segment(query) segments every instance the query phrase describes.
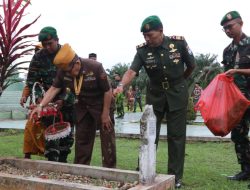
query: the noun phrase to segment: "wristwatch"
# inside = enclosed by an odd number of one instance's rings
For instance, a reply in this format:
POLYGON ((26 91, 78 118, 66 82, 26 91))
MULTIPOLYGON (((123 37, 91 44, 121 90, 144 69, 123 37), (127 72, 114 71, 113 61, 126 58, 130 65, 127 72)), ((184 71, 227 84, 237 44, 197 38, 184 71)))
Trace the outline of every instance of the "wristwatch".
POLYGON ((43 106, 40 102, 40 104, 38 104, 38 107, 43 108, 43 106))

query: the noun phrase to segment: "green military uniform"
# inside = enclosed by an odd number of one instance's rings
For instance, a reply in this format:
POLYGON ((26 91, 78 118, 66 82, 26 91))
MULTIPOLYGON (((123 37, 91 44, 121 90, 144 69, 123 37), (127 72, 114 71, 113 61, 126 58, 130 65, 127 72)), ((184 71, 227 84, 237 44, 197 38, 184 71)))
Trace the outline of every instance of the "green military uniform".
POLYGON ((188 68, 194 68, 194 57, 184 38, 180 36, 164 36, 163 42, 159 47, 151 48, 145 43, 137 47, 137 52, 130 68, 137 73, 138 73, 142 66, 144 67, 149 78, 149 82, 146 95, 146 103, 152 105, 157 119, 157 131, 155 143, 158 145, 160 130, 161 126, 161 122, 166 112, 167 125, 168 127, 167 131, 168 141, 168 173, 176 175, 176 179, 182 179, 183 174, 185 150, 186 130, 186 118, 188 98, 188 87, 184 77, 185 66, 188 68))
MULTIPOLYGON (((243 33, 240 40, 239 44, 234 44, 233 42, 227 47, 225 49, 223 53, 223 59, 222 63, 224 66, 225 71, 232 69, 250 69, 250 38, 243 33)), ((245 113, 240 123, 232 130, 231 134, 231 138, 235 145, 235 149, 238 161, 242 166, 242 170, 247 169, 250 173, 250 142, 248 138, 249 127, 250 121, 250 110, 248 109, 245 113)), ((250 77, 245 75, 234 74, 234 81, 244 95, 250 100, 250 77)))
POLYGON ((138 103, 141 111, 142 113, 142 102, 141 101, 142 97, 141 90, 138 88, 137 90, 136 88, 135 95, 134 108, 134 112, 136 112, 137 103, 138 103))
MULTIPOLYGON (((231 32, 235 34, 241 32, 240 36, 240 41, 236 43, 234 39, 224 50, 223 55, 223 59, 222 63, 224 66, 224 70, 227 71, 231 69, 250 69, 250 38, 243 33, 241 31, 241 28, 234 28, 234 25, 239 24, 237 25, 242 25, 242 20, 240 14, 236 11, 230 11, 223 17, 220 23, 224 30, 226 34, 230 37, 231 32), (236 22, 230 22, 234 20, 236 22)), ((238 162, 241 166, 241 171, 237 174, 233 176, 228 176, 228 179, 235 180, 245 180, 250 179, 250 142, 248 137, 250 120, 250 109, 247 109, 240 122, 240 123, 235 126, 231 133, 231 138, 235 145, 235 149, 238 162)), ((246 75, 242 75, 237 73, 233 75, 235 83, 243 94, 244 94, 246 98, 250 99, 250 77, 246 75)))
MULTIPOLYGON (((123 118, 125 113, 124 110, 124 99, 125 97, 123 93, 119 93, 115 98, 115 102, 116 110, 117 117, 115 118, 123 118)), ((118 84, 119 86, 120 80, 118 81, 119 80, 115 80, 112 84, 113 85, 111 85, 113 89, 117 88, 118 84)))
MULTIPOLYGON (((31 92, 35 82, 39 82, 43 87, 46 92, 51 86, 56 75, 57 69, 53 62, 55 56, 57 52, 53 53, 50 53, 44 48, 36 52, 32 59, 30 64, 26 82, 31 92)), ((70 152, 70 148, 72 147, 74 141, 72 132, 70 135, 66 137, 56 141, 45 141, 45 156, 49 159, 47 160, 53 161, 66 162, 67 156, 70 152)), ((62 114, 63 114, 64 120, 70 123, 72 127, 72 131, 73 133, 74 122, 73 101, 72 95, 70 95, 65 92, 60 92, 62 93, 53 100, 63 100, 64 104, 61 110, 62 114)), ((39 41, 42 41, 54 38, 57 38, 56 30, 52 27, 45 27, 40 31, 39 36, 39 41)), ((42 118, 42 121, 47 127, 53 123, 53 118, 45 117, 47 118, 42 118)), ((42 92, 40 88, 36 85, 36 101, 38 98, 42 99, 42 92)), ((60 50, 60 44, 58 48, 60 50)))

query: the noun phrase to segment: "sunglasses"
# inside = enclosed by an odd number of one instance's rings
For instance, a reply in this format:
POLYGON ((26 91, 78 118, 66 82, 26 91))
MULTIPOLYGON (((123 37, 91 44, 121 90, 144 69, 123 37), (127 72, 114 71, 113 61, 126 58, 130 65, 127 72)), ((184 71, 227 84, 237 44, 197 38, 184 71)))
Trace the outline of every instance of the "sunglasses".
POLYGON ((238 22, 234 23, 224 26, 222 30, 225 32, 227 30, 231 30, 234 26, 234 25, 239 23, 236 23, 238 22))

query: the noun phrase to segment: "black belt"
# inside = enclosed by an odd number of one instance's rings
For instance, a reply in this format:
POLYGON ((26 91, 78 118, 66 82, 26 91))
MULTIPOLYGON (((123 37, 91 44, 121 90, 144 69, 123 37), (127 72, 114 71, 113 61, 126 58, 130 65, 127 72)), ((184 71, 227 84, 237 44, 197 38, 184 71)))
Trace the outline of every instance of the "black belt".
POLYGON ((178 84, 179 84, 184 81, 184 78, 183 77, 181 78, 169 81, 167 80, 168 81, 164 81, 159 84, 160 83, 155 83, 151 82, 150 85, 151 86, 158 86, 163 87, 161 88, 167 90, 169 88, 178 84))

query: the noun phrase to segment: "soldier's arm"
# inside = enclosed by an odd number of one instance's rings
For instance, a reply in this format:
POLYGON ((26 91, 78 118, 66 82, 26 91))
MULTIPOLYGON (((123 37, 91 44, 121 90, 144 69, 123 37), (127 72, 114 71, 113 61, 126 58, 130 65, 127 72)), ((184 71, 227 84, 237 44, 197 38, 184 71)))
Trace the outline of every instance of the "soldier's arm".
POLYGON ((183 57, 183 58, 187 68, 186 69, 184 73, 184 77, 185 79, 189 77, 193 71, 195 67, 195 59, 193 54, 186 41, 185 40, 184 38, 182 49, 183 57))
POLYGON ((29 88, 30 92, 32 91, 32 88, 35 82, 38 82, 40 78, 39 77, 39 60, 37 58, 36 54, 35 54, 32 59, 30 63, 30 65, 28 71, 26 82, 26 84, 29 88))
POLYGON ((116 94, 123 92, 125 86, 129 85, 136 75, 136 72, 131 69, 128 69, 123 76, 122 80, 114 91, 114 95, 118 95, 116 94))
POLYGON ((233 76, 235 74, 245 75, 249 76, 250 74, 250 69, 231 69, 225 72, 225 74, 229 76, 233 76))
POLYGON ((23 90, 22 95, 20 100, 20 104, 23 108, 25 103, 26 103, 27 99, 30 95, 30 91, 28 86, 26 85, 23 90))

